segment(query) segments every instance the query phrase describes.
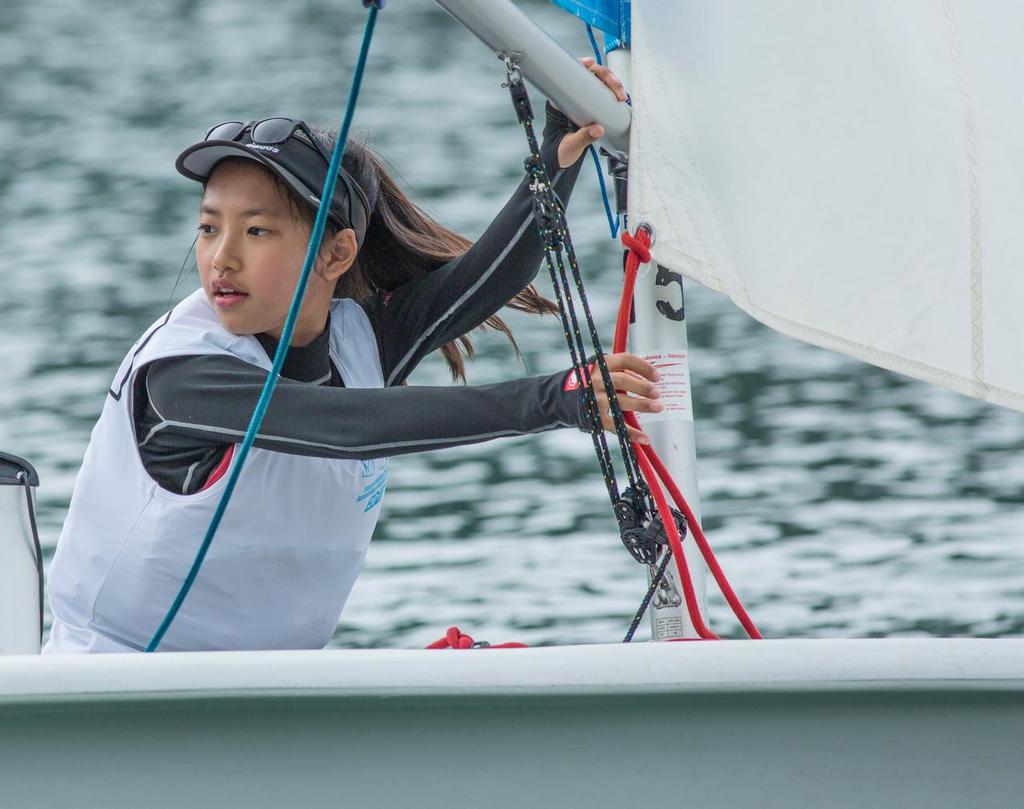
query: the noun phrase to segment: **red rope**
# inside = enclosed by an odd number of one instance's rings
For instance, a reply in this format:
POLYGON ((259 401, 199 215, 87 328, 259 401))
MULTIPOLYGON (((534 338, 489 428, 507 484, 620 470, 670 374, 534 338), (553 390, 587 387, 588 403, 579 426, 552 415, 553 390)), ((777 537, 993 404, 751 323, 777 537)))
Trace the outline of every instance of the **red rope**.
MULTIPOLYGON (((653 496, 667 534, 678 572, 689 617, 700 639, 719 639, 703 620, 682 546, 682 541, 662 485, 666 488, 685 519, 690 533, 724 597, 750 638, 758 639, 762 637, 737 596, 716 558, 696 517, 653 447, 637 445, 634 441, 633 446, 641 472, 653 496)), ((612 350, 617 353, 625 351, 635 286, 639 265, 650 261, 650 235, 645 229, 639 229, 636 236, 623 232, 621 239, 628 251, 622 297, 619 304, 612 350)), ((477 645, 471 636, 464 634, 456 627, 450 627, 444 637, 428 645, 427 649, 516 648, 524 648, 525 644, 513 642, 491 645, 484 643, 477 645)), ((639 430, 641 425, 633 412, 625 412, 624 417, 630 426, 639 430)))
POLYGON ((503 648, 526 648, 525 644, 514 642, 492 645, 485 642, 477 644, 472 637, 463 633, 456 627, 449 627, 445 636, 433 642, 425 648, 430 649, 459 649, 488 648, 492 649, 503 648))
MULTIPOLYGON (((669 540, 679 575, 690 620, 701 639, 718 639, 716 635, 707 627, 700 612, 678 530, 661 484, 666 487, 683 515, 689 530, 723 595, 750 638, 758 639, 762 637, 729 582, 717 560, 693 512, 653 447, 637 445, 634 441, 633 446, 641 471, 654 498, 669 540)), ((640 228, 635 236, 623 231, 621 239, 628 251, 622 297, 619 305, 612 351, 616 353, 625 351, 634 291, 639 265, 650 261, 650 235, 646 229, 640 228)), ((624 415, 628 424, 636 429, 641 429, 635 414, 627 411, 624 415)))
MULTIPOLYGON (((681 538, 665 494, 658 482, 649 459, 634 441, 634 449, 642 473, 654 498, 669 540, 683 590, 684 598, 691 622, 700 638, 710 640, 717 640, 718 636, 705 624, 699 606, 682 546, 681 538)), ((631 421, 633 426, 639 426, 635 418, 631 420, 627 418, 627 424, 631 421)))
POLYGON ((628 260, 635 257, 634 266, 634 271, 640 263, 649 263, 651 256, 649 248, 651 244, 650 235, 646 228, 640 228, 635 236, 624 231, 621 236, 621 240, 623 244, 631 254, 627 259, 628 260))
POLYGON ((762 636, 750 617, 738 596, 733 589, 717 559, 695 515, 654 449, 648 445, 640 448, 651 463, 683 515, 694 539, 719 588, 733 612, 750 638, 762 640, 762 636))

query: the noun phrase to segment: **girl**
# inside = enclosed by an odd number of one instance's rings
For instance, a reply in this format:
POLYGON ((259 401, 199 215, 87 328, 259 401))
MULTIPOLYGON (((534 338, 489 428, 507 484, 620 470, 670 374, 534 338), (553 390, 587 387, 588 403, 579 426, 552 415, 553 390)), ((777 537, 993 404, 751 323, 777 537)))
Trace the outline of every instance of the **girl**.
MULTIPOLYGON (((434 222, 408 200, 369 150, 351 141, 346 146, 327 229, 298 319, 280 383, 200 574, 160 647, 164 650, 320 648, 328 642, 364 559, 386 485, 389 456, 586 423, 574 371, 480 387, 406 387, 403 382, 426 353, 442 350, 455 379, 464 379, 463 353, 473 354, 466 333, 485 323, 512 335, 495 313, 503 304, 538 313, 554 309, 530 284, 543 257, 526 180, 475 245, 434 222)), ((216 125, 177 158, 178 172, 203 184, 196 257, 202 286, 150 327, 124 359, 114 379, 85 456, 49 575, 53 628, 45 652, 122 652, 143 650, 172 602, 188 570, 222 493, 232 459, 265 382, 297 282, 334 143, 299 120, 273 118, 216 125)), ((585 147, 604 134, 596 124, 579 131, 549 104, 542 153, 559 196, 568 199, 585 147)), ((608 357, 623 409, 657 411, 654 367, 633 355, 608 357)), ((583 61, 624 99, 622 87, 606 68, 583 61)), ((601 413, 607 410, 607 393, 594 381, 601 413)))

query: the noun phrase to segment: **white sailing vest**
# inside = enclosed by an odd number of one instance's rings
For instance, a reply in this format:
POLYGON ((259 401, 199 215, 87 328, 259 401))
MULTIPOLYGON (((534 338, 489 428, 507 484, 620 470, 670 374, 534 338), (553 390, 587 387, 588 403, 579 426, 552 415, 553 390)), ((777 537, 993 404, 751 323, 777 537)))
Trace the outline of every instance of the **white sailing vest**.
MULTIPOLYGON (((162 489, 145 471, 137 449, 132 408, 135 377, 141 367, 163 357, 206 354, 230 355, 269 371, 272 364, 255 337, 234 335, 223 328, 201 288, 160 319, 140 338, 121 364, 87 448, 49 575, 49 597, 55 623, 45 652, 143 650, 168 610, 190 568, 225 487, 229 473, 204 491, 184 496, 162 489)), ((251 449, 226 512, 195 582, 159 648, 165 650, 322 648, 331 637, 344 604, 364 562, 387 479, 388 459, 369 461, 310 458, 255 448, 251 449)), ((330 356, 349 388, 379 388, 384 386, 376 340, 364 311, 352 300, 335 301, 331 314, 330 356)))

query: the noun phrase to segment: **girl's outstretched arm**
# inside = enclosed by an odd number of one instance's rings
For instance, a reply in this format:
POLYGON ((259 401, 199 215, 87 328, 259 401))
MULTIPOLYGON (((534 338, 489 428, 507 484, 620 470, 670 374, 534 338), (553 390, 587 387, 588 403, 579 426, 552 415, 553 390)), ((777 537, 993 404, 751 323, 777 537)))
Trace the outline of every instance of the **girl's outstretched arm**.
MULTIPOLYGON (((580 423, 578 392, 564 389, 565 372, 486 386, 403 387, 366 389, 318 385, 281 377, 254 446, 290 454, 328 458, 369 459, 474 443, 498 437, 533 433, 580 423)), ((141 459, 148 472, 164 489, 185 494, 198 492, 228 446, 241 442, 267 377, 264 370, 233 357, 204 355, 157 360, 141 372, 136 386, 136 438, 141 459)))
MULTIPOLYGON (((484 386, 426 386, 361 389, 300 382, 282 376, 254 446, 290 454, 327 458, 370 459, 480 442, 500 437, 534 433, 567 426, 579 426, 590 417, 582 412, 579 390, 567 371, 484 386)), ((228 447, 241 441, 266 380, 266 371, 234 357, 202 355, 160 359, 140 371, 135 389, 136 439, 144 467, 163 488, 186 495, 199 490, 228 447)), ((609 355, 623 408, 641 412, 657 411, 656 371, 648 362, 629 354, 609 355)))

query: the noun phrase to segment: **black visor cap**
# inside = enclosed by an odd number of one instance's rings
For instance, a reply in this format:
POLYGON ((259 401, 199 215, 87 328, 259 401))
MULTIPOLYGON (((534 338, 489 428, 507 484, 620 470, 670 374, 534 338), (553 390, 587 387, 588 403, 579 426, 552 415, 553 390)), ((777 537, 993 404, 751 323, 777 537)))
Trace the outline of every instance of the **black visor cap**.
MULTIPOLYGON (((321 191, 325 181, 328 167, 319 151, 293 137, 281 143, 270 145, 250 142, 247 131, 239 141, 215 140, 204 140, 187 148, 177 157, 175 165, 178 172, 188 178, 205 184, 216 165, 226 158, 247 158, 259 163, 277 175, 305 202, 315 210, 319 207, 321 191)), ((343 167, 339 172, 330 207, 331 217, 338 226, 354 228, 358 245, 362 245, 369 218, 369 206, 364 192, 343 167)))

